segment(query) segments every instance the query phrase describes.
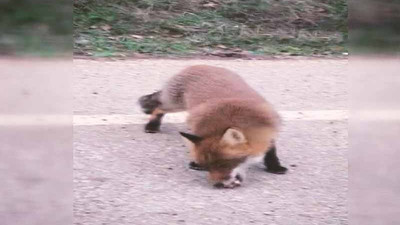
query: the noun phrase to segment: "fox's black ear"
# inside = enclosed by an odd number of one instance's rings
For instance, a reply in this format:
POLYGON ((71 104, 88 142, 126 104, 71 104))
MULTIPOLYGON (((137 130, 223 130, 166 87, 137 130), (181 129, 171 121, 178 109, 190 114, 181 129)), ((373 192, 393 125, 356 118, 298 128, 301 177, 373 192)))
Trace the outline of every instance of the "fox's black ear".
POLYGON ((196 144, 202 141, 203 139, 203 138, 192 134, 181 132, 179 132, 181 135, 182 136, 191 142, 195 144, 196 144))

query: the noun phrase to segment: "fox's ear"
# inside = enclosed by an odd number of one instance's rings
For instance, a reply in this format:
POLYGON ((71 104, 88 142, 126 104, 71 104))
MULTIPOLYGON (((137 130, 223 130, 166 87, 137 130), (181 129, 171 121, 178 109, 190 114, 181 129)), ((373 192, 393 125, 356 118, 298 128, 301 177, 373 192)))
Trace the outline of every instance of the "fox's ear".
POLYGON ((227 129, 223 136, 221 140, 222 141, 232 146, 234 145, 241 144, 247 142, 247 140, 243 133, 239 130, 232 128, 228 128, 230 129, 227 129))
POLYGON ((196 144, 202 141, 203 139, 203 138, 192 134, 181 132, 179 132, 181 135, 182 136, 186 139, 193 143, 194 144, 196 144))

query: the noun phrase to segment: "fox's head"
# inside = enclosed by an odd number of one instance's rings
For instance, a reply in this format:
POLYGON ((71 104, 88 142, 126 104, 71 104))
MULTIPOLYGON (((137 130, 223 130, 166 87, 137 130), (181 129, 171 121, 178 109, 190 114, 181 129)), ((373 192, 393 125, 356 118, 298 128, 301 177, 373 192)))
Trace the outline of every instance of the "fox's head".
POLYGON ((216 187, 232 187, 240 185, 243 179, 243 173, 240 172, 241 165, 245 162, 247 158, 251 153, 251 146, 250 146, 247 138, 241 130, 234 128, 228 128, 223 134, 208 136, 199 136, 192 134, 180 132, 180 134, 187 140, 195 161, 200 166, 209 171, 209 179, 216 187))

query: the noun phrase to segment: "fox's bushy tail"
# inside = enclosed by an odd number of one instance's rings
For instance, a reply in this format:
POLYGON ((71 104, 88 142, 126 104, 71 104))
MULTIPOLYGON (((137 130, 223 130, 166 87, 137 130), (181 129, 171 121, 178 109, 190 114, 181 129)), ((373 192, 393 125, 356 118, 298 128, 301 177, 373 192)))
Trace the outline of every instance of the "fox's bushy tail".
POLYGON ((140 97, 138 101, 141 107, 143 112, 147 114, 152 114, 155 109, 161 105, 160 97, 161 95, 161 91, 158 91, 151 94, 140 97))

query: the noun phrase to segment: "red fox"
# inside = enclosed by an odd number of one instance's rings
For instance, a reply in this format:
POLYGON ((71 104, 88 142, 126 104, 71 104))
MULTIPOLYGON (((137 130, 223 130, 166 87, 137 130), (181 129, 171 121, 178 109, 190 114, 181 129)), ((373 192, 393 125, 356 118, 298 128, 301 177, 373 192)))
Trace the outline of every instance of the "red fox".
POLYGON ((145 132, 152 133, 158 133, 164 113, 183 111, 187 110, 189 114, 187 120, 191 133, 180 132, 189 145, 193 159, 188 165, 192 169, 209 171, 209 179, 216 187, 233 188, 241 185, 244 179, 246 167, 251 163, 262 159, 268 172, 279 174, 286 173, 287 169, 281 165, 276 153, 275 141, 280 123, 280 117, 270 104, 253 89, 237 74, 224 68, 204 65, 190 66, 172 77, 160 91, 139 98, 139 103, 146 114, 151 114, 151 118, 145 127, 145 132))

